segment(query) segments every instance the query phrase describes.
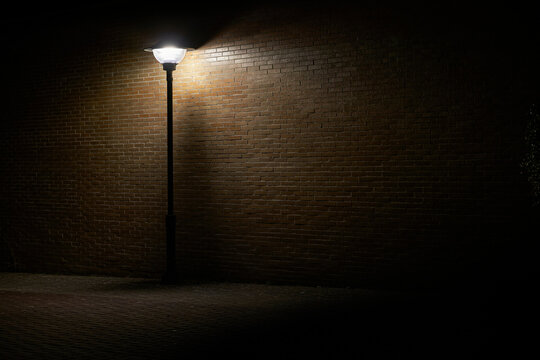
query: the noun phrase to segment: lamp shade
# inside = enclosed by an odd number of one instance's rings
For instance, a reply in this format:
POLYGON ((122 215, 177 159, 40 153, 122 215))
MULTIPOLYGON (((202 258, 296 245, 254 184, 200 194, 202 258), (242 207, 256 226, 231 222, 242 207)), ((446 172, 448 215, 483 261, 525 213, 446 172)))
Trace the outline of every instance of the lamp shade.
POLYGON ((186 53, 186 49, 173 47, 164 47, 158 48, 151 49, 156 59, 162 64, 170 63, 173 64, 177 64, 182 61, 186 53))
POLYGON ((159 63, 164 64, 177 64, 182 61, 185 55, 188 48, 183 45, 178 39, 173 39, 169 38, 161 41, 157 43, 150 47, 143 49, 148 52, 152 52, 159 63))

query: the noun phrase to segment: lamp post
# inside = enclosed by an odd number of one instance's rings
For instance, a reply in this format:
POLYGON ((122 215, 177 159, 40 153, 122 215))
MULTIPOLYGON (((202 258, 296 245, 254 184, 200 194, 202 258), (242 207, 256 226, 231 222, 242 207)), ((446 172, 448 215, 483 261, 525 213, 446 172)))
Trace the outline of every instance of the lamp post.
POLYGON ((176 69, 176 65, 184 58, 187 49, 167 44, 161 43, 145 50, 153 53, 155 57, 163 66, 163 70, 166 70, 167 90, 167 178, 168 180, 167 185, 168 203, 166 219, 166 271, 162 281, 169 283, 173 283, 177 281, 176 268, 175 234, 176 228, 176 217, 174 213, 174 197, 173 174, 173 109, 172 98, 173 86, 172 88, 173 79, 172 72, 176 69))

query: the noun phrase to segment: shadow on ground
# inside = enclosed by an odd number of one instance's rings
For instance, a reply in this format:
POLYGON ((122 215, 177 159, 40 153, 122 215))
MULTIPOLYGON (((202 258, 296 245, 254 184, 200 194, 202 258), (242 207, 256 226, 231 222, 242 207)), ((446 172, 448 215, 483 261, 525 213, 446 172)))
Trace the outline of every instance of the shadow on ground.
POLYGON ((309 358, 408 359, 426 358, 434 359, 477 358, 494 353, 496 349, 497 329, 495 324, 487 318, 488 314, 465 312, 454 303, 443 301, 437 296, 376 296, 368 301, 357 299, 315 305, 292 309, 271 315, 264 323, 244 323, 214 337, 210 341, 203 339, 190 348, 191 353, 213 357, 225 353, 257 358, 309 358))
POLYGON ((457 291, 439 292, 393 292, 372 290, 220 283, 165 285, 153 280, 0 273, 0 359, 167 359, 220 358, 224 356, 251 359, 480 359, 505 355, 510 358, 520 358, 533 351, 538 332, 534 329, 537 318, 533 297, 526 301, 517 293, 457 291))

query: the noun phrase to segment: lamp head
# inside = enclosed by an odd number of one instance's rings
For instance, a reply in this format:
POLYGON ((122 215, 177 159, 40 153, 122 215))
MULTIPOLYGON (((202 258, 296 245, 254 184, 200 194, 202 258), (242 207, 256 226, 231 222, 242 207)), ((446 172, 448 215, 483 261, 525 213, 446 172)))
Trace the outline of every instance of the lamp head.
POLYGON ((159 63, 164 64, 173 64, 175 65, 182 61, 188 49, 179 45, 180 44, 170 41, 158 43, 151 47, 143 49, 148 52, 152 52, 159 63))

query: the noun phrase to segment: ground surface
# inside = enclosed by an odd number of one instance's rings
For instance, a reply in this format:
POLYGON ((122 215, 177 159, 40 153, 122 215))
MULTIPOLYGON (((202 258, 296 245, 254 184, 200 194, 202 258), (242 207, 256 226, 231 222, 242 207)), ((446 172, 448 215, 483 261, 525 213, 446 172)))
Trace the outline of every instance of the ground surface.
MULTIPOLYGON (((513 322, 512 312, 489 296, 473 296, 466 294, 405 293, 352 289, 221 283, 181 285, 164 285, 155 280, 117 278, 0 273, 0 359, 133 359, 214 358, 229 355, 245 358, 311 358, 342 359, 422 358, 439 359, 487 358, 500 353, 517 354, 536 339, 534 333, 520 337, 518 344, 509 341, 508 328, 513 322)), ((516 316, 523 316, 518 309, 514 309, 516 316)))

